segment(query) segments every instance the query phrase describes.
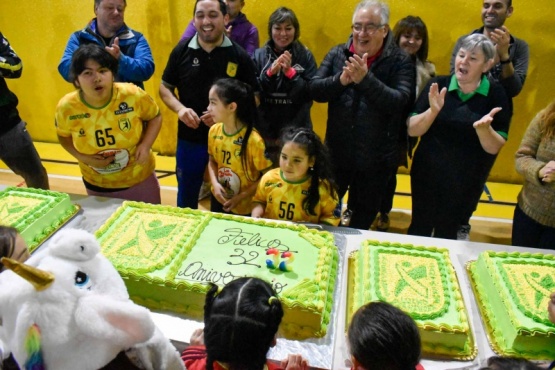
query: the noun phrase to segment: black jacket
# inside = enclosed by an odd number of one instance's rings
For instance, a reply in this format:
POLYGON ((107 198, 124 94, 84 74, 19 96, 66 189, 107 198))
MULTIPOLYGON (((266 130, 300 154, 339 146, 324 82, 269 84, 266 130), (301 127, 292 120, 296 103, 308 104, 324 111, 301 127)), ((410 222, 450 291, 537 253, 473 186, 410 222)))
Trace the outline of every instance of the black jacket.
POLYGON ((253 57, 257 70, 261 91, 259 111, 261 120, 259 129, 265 138, 277 139, 280 135, 280 131, 286 126, 305 127, 312 127, 310 112, 312 101, 308 93, 308 81, 316 74, 317 66, 313 53, 298 41, 293 42, 288 50, 292 55, 292 67, 296 70, 296 74, 291 80, 282 73, 268 77, 267 71, 279 56, 273 48, 273 42, 269 41, 262 47, 256 50, 253 57))
POLYGON ((345 62, 352 54, 349 50, 352 40, 332 48, 323 61, 315 76, 309 84, 311 96, 318 102, 328 102, 328 115, 326 137, 326 143, 330 149, 334 164, 338 168, 353 166, 359 171, 378 165, 396 166, 398 162, 398 141, 400 125, 404 125, 409 111, 414 101, 415 89, 415 67, 409 55, 396 46, 391 30, 385 39, 382 53, 372 64, 368 73, 359 84, 341 85, 340 78, 345 62))

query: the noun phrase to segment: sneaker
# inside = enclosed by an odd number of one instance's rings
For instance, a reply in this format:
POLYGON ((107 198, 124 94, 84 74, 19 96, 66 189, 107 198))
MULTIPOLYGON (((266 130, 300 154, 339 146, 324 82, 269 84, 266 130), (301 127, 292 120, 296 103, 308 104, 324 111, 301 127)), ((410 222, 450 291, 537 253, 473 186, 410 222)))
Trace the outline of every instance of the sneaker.
POLYGON ((210 182, 203 182, 201 187, 200 190, 198 200, 200 201, 210 196, 211 194, 211 186, 210 182))
POLYGON ((375 230, 384 232, 388 231, 390 225, 390 221, 389 214, 387 213, 381 214, 381 212, 377 218, 376 228, 377 229, 375 230))
POLYGON ((470 241, 470 237, 469 236, 471 228, 471 226, 469 225, 460 225, 460 227, 458 231, 457 232, 457 240, 470 241))
POLYGON ((342 217, 341 218, 341 225, 344 226, 349 226, 352 214, 352 210, 351 210, 347 208, 343 213, 342 217))

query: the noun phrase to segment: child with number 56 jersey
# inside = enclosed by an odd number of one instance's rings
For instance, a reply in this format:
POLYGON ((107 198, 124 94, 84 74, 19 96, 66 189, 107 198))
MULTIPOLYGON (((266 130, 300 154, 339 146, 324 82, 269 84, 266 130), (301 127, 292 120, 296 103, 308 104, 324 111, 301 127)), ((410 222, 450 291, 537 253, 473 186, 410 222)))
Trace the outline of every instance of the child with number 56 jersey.
POLYGON ((338 197, 330 166, 330 161, 327 149, 318 136, 309 128, 289 128, 284 131, 281 141, 282 145, 279 163, 279 167, 268 172, 262 177, 253 201, 252 217, 259 217, 299 222, 322 223, 337 226, 340 219, 334 214, 338 201, 338 197))

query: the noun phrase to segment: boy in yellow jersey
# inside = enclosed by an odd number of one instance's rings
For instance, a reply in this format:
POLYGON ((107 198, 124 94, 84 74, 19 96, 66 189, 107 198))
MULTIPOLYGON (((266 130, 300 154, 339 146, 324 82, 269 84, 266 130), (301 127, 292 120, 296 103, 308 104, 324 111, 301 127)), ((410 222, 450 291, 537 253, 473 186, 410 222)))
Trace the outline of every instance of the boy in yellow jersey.
POLYGON ((158 107, 151 97, 138 87, 129 83, 114 83, 114 75, 117 70, 117 60, 98 45, 90 44, 80 47, 75 53, 72 61, 71 72, 74 83, 78 90, 63 97, 58 104, 56 112, 56 122, 58 138, 63 147, 78 160, 88 195, 99 195, 160 204, 160 190, 158 181, 154 173, 155 165, 154 156, 150 149, 161 127, 161 118, 158 107))

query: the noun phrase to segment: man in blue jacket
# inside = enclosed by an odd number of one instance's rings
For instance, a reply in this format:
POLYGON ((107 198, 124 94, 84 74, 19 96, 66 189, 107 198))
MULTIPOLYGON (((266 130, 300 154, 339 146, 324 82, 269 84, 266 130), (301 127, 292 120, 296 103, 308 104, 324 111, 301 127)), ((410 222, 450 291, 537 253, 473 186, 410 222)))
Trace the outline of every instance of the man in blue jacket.
POLYGON ((119 66, 116 82, 130 82, 144 89, 143 82, 147 80, 152 76, 155 67, 150 47, 143 34, 129 28, 124 22, 124 14, 126 7, 126 0, 95 0, 94 5, 95 18, 82 30, 75 32, 71 35, 58 68, 59 72, 66 81, 71 82, 69 71, 73 53, 80 45, 88 43, 96 43, 105 47, 108 52, 118 60, 119 66))

